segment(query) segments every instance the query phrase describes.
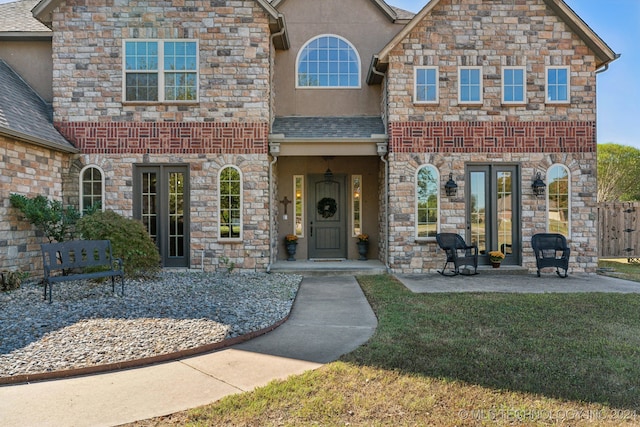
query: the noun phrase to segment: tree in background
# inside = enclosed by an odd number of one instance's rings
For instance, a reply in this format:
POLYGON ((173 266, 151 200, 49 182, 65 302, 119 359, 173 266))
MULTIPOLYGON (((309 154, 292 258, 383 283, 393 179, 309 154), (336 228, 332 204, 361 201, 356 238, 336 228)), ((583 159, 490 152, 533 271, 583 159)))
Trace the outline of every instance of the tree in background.
POLYGON ((640 150, 630 146, 626 146, 612 143, 598 144, 598 158, 597 162, 598 182, 597 197, 599 202, 620 201, 631 201, 640 200, 640 150))

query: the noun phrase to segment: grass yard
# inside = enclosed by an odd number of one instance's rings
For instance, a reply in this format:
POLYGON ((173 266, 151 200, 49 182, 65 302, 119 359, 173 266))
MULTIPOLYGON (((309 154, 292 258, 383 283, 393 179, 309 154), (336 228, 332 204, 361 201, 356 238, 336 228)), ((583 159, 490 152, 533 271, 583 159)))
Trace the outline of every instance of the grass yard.
POLYGON ((277 381, 251 392, 227 397, 211 405, 161 418, 134 423, 138 426, 181 425, 198 426, 390 425, 468 426, 483 425, 640 425, 640 294, 413 294, 390 276, 367 276, 358 279, 379 319, 379 327, 370 342, 336 362, 285 381, 277 381))

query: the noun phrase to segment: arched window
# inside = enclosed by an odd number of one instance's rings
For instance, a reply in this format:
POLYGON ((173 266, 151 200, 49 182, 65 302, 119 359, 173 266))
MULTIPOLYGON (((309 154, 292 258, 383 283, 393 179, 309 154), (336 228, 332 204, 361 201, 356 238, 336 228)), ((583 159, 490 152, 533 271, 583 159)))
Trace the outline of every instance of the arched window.
POLYGON ((312 39, 300 50, 296 63, 297 87, 349 88, 360 88, 360 59, 356 50, 350 42, 343 38, 335 35, 323 35, 312 39))
POLYGON ((565 166, 557 164, 550 167, 547 172, 548 187, 547 191, 548 221, 548 231, 554 233, 560 233, 569 238, 570 222, 570 172, 565 166))
POLYGON ((417 172, 416 185, 416 238, 421 239, 434 238, 439 231, 439 174, 437 169, 431 165, 426 165, 419 168, 417 172))
POLYGON ((80 172, 80 211, 83 215, 91 208, 100 210, 104 210, 104 174, 100 168, 94 165, 90 165, 84 167, 80 172))
POLYGON ((219 237, 222 239, 240 239, 242 234, 242 178, 240 170, 234 166, 226 166, 220 172, 218 181, 219 187, 219 237))

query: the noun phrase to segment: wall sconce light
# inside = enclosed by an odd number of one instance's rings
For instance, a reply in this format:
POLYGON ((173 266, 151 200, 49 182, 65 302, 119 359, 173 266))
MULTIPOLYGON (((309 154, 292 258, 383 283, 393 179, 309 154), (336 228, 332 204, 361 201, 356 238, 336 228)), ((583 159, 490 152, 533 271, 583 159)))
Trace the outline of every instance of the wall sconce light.
POLYGON ((537 171, 536 177, 532 184, 532 188, 533 192, 536 197, 540 196, 544 196, 545 192, 546 185, 542 179, 541 177, 541 173, 537 171))
POLYGON ((453 180, 452 173, 449 174, 449 179, 444 186, 446 195, 450 197, 455 196, 456 196, 457 192, 457 187, 458 187, 455 181, 453 180))

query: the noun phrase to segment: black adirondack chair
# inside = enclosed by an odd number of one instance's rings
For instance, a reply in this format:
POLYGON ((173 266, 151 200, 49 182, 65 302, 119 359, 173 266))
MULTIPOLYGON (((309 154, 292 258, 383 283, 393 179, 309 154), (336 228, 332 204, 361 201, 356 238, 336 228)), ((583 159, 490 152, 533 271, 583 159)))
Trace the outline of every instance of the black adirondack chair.
POLYGON ((537 270, 537 276, 540 277, 540 269, 547 267, 555 267, 557 275, 565 279, 568 275, 568 270, 570 250, 565 237, 561 234, 553 233, 539 233, 532 236, 531 241, 536 260, 537 270), (564 270, 563 274, 560 272, 560 268, 564 270))
POLYGON ((440 248, 444 250, 446 254, 446 259, 442 270, 437 271, 444 276, 454 276, 460 274, 473 275, 477 274, 478 258, 478 249, 476 245, 467 245, 463 238, 459 235, 455 233, 437 233, 436 240, 440 248), (461 266, 473 267, 473 273, 460 273, 461 266), (448 263, 453 263, 454 267, 451 274, 445 273, 448 263))

